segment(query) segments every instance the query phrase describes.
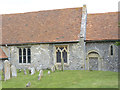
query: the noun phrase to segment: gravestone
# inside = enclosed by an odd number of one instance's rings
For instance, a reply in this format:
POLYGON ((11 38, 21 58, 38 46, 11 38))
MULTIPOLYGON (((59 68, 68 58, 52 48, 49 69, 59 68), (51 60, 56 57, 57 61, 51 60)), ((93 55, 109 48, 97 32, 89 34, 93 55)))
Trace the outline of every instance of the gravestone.
POLYGON ((39 79, 40 81, 43 76, 43 70, 40 70, 38 77, 38 81, 39 79))
POLYGON ((52 66, 51 71, 54 72, 55 72, 55 68, 56 67, 52 66))
POLYGON ((32 68, 28 67, 29 74, 31 74, 31 69, 32 68))
POLYGON ((18 73, 22 72, 21 71, 21 69, 19 67, 18 73))
POLYGON ((43 70, 40 70, 40 73, 43 78, 43 70))
POLYGON ((30 80, 26 85, 26 87, 30 87, 31 84, 30 80))
POLYGON ((25 69, 24 70, 24 75, 28 74, 27 73, 25 69))
POLYGON ((40 65, 35 69, 38 71, 42 70, 42 65, 40 65))
POLYGON ((50 71, 48 71, 48 74, 50 74, 50 71))
POLYGON ((42 75, 43 74, 39 73, 38 78, 38 80, 41 80, 42 75))
POLYGON ((5 81, 10 79, 10 64, 8 60, 5 60, 4 63, 4 79, 5 81))
POLYGON ((31 75, 35 74, 35 68, 33 68, 35 67, 31 68, 31 75))
POLYGON ((58 70, 58 65, 55 65, 55 70, 58 70))
POLYGON ((13 64, 11 67, 12 78, 13 77, 17 77, 17 73, 16 68, 13 64))

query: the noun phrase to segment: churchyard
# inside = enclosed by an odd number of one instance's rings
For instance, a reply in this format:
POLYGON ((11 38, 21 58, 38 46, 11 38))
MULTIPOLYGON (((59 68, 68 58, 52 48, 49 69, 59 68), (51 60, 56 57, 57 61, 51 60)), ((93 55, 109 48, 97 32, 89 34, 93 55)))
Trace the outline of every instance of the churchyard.
POLYGON ((1 87, 4 88, 118 88, 118 72, 104 71, 94 71, 76 70, 63 70, 65 71, 59 70, 55 70, 54 66, 53 68, 52 66, 51 70, 39 70, 32 67, 33 68, 23 69, 16 69, 15 66, 11 65, 10 67, 9 62, 5 62, 8 63, 4 65, 4 75, 3 72, 0 72, 0 75, 3 77, 0 77, 0 84, 2 80, 2 84, 0 85, 0 89, 1 87))

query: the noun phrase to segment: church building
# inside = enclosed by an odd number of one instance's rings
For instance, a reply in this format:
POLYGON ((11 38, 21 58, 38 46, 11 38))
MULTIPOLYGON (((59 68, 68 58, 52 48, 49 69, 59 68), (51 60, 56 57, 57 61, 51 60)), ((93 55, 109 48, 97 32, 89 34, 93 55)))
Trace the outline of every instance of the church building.
POLYGON ((1 40, 0 47, 0 69, 2 69, 4 60, 9 60, 11 65, 13 65, 19 68, 37 67, 42 66, 42 69, 49 69, 54 65, 58 65, 59 68, 61 65, 61 59, 65 60, 64 61, 64 66, 65 70, 96 70, 109 71, 113 71, 117 72, 118 70, 118 46, 114 44, 119 40, 118 33, 118 17, 119 13, 117 12, 100 13, 92 14, 88 14, 86 5, 83 5, 83 7, 62 9, 32 12, 13 14, 2 14, 0 17, 0 42, 1 40))

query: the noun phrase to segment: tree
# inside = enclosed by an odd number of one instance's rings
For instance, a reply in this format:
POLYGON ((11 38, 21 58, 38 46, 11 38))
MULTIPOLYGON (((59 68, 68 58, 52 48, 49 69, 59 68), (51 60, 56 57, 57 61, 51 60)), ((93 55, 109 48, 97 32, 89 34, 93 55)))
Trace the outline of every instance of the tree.
POLYGON ((115 45, 120 46, 120 42, 116 42, 115 45))

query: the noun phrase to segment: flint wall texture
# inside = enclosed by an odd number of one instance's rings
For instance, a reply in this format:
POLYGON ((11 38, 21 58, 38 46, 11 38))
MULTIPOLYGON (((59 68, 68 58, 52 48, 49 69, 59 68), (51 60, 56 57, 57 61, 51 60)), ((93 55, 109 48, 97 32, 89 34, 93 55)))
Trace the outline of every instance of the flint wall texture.
MULTIPOLYGON (((19 47, 21 46, 9 46, 10 52, 10 54, 8 52, 7 48, 4 47, 4 51, 7 52, 7 55, 10 55, 10 59, 10 63, 18 68, 22 68, 35 67, 35 68, 41 65, 42 65, 42 68, 45 69, 50 69, 55 63, 56 65, 55 50, 55 46, 56 44, 38 44, 40 45, 29 45, 29 47, 31 47, 31 64, 20 64, 19 61, 19 47)), ((82 48, 79 43, 71 43, 69 44, 62 44, 63 45, 68 45, 68 60, 69 64, 67 65, 65 65, 65 69, 68 70, 80 70, 84 68, 84 61, 82 57, 82 55, 84 52, 83 53, 82 48)), ((27 47, 27 45, 23 46, 21 47, 27 47)), ((62 45, 61 44, 57 44, 58 45, 62 45)))
MULTIPOLYGON (((86 43, 86 53, 83 48, 84 44, 82 43, 77 43, 61 44, 43 44, 33 45, 29 45, 30 48, 31 46, 31 64, 20 64, 19 61, 19 51, 18 47, 20 46, 9 46, 10 51, 10 55, 8 51, 9 51, 8 48, 4 47, 3 48, 6 54, 11 56, 10 57, 10 63, 14 65, 18 68, 22 68, 35 67, 35 68, 41 65, 43 69, 50 69, 55 63, 56 65, 55 50, 55 45, 68 45, 68 60, 69 64, 67 65, 65 65, 65 70, 84 70, 86 66, 86 61, 84 61, 84 59, 83 55, 85 55, 87 59, 88 53, 88 52, 93 50, 97 52, 99 54, 100 58, 101 61, 100 61, 102 65, 100 70, 107 71, 118 71, 118 46, 114 45, 115 42, 101 42, 99 43, 86 43), (110 46, 113 45, 113 54, 111 57, 110 52, 110 46)), ((26 47, 27 45, 23 46, 21 47, 26 47)))
MULTIPOLYGON (((115 42, 104 42, 102 43, 86 43, 86 52, 87 52, 94 50, 98 52, 101 59, 101 61, 102 65, 101 70, 106 71, 118 71, 118 46, 115 45, 115 42), (113 45, 113 55, 110 55, 110 46, 113 45)), ((87 53, 86 54, 87 57, 87 53)))

